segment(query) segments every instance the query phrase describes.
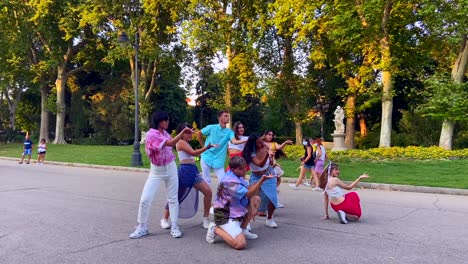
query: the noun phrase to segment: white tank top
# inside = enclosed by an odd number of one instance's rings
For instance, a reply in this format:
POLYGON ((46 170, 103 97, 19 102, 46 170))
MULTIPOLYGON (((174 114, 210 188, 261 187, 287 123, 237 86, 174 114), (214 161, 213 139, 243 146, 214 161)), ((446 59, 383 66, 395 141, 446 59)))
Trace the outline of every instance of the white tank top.
POLYGON ((184 151, 177 151, 179 159, 180 160, 184 160, 193 159, 191 160, 195 161, 195 156, 193 156, 184 151))
MULTIPOLYGON (((246 143, 240 144, 236 144, 238 145, 231 143, 229 140, 228 145, 228 149, 234 149, 242 151, 244 148, 246 143)), ((239 139, 242 140, 246 140, 249 138, 246 136, 240 136, 239 139)))
MULTIPOLYGON (((256 165, 252 162, 250 162, 249 166, 252 172, 257 172, 266 170, 269 166, 270 165, 270 161, 268 157, 264 165, 262 166, 264 167, 260 167, 256 165)), ((256 154, 254 153, 252 153, 252 157, 256 156, 256 154)))

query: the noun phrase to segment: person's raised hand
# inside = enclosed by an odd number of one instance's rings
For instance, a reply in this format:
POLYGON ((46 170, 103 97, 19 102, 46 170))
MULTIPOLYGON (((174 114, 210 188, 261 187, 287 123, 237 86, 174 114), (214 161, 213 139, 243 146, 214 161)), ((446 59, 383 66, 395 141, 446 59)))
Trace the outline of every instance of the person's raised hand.
POLYGON ((262 177, 262 178, 267 179, 271 179, 276 177, 274 174, 270 173, 268 174, 264 174, 262 177))
POLYGON ((194 133, 194 130, 188 127, 185 127, 182 131, 185 133, 194 133))
POLYGON ((360 176, 359 175, 359 179, 363 179, 371 177, 366 173, 365 173, 363 174, 360 176))

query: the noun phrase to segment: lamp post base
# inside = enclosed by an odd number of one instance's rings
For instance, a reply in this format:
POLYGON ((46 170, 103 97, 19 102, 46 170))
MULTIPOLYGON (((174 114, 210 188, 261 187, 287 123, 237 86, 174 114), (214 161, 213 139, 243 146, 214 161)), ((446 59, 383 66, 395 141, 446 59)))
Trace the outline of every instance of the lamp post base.
POLYGON ((140 148, 138 142, 134 144, 135 147, 132 153, 131 165, 130 163, 130 165, 134 167, 143 166, 142 160, 142 156, 140 152, 140 148))

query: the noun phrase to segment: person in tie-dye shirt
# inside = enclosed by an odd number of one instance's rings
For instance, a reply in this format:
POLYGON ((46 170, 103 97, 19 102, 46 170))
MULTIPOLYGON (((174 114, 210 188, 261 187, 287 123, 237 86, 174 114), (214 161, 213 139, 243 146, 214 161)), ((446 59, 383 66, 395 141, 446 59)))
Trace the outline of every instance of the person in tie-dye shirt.
POLYGON ((246 246, 246 239, 254 239, 258 237, 256 234, 252 234, 246 229, 249 222, 256 214, 260 203, 260 198, 258 194, 260 187, 265 180, 274 177, 271 175, 263 175, 261 179, 256 183, 250 186, 244 178, 246 173, 246 162, 242 157, 236 156, 230 159, 229 164, 230 169, 222 179, 218 186, 215 201, 213 205, 214 209, 214 218, 215 222, 209 225, 206 237, 207 243, 214 243, 216 235, 220 236, 227 244, 236 249, 244 249, 246 246))
POLYGON ((179 183, 175 158, 171 148, 188 132, 193 133, 191 128, 186 127, 176 136, 173 139, 167 131, 169 124, 169 114, 165 111, 156 111, 152 117, 152 124, 151 129, 147 132, 145 148, 147 154, 151 162, 150 172, 142 191, 139 207, 137 220, 138 224, 134 232, 130 234, 130 238, 137 239, 148 234, 148 221, 150 208, 155 195, 162 182, 166 185, 167 195, 171 220, 171 234, 174 238, 178 238, 182 236, 180 229, 177 224, 179 207, 178 196, 178 191, 179 183))

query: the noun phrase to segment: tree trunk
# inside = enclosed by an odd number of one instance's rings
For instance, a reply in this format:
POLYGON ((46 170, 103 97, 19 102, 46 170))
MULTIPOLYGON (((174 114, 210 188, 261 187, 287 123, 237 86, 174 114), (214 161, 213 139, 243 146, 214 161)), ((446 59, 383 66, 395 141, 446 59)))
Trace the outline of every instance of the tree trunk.
MULTIPOLYGON (((460 47, 459 54, 456 60, 452 69, 452 81, 455 83, 462 83, 466 71, 468 66, 468 47, 467 34, 462 39, 460 47)), ((439 141, 439 146, 445 149, 452 149, 453 134, 454 130, 455 122, 450 120, 444 120, 442 126, 441 133, 439 141)))
POLYGON ((354 95, 349 95, 347 98, 345 109, 346 113, 346 121, 345 134, 346 132, 345 139, 345 146, 349 149, 354 149, 355 147, 354 143, 355 125, 355 113, 356 105, 355 107, 356 96, 354 95))
POLYGON ((382 110, 381 127, 380 140, 379 147, 391 147, 392 116, 393 104, 393 88, 391 66, 391 62, 390 41, 388 29, 387 25, 392 7, 392 0, 387 0, 382 20, 381 28, 382 30, 382 37, 380 41, 381 60, 382 70, 382 82, 383 86, 382 101, 382 110))
POLYGON ((43 82, 40 89, 41 95, 41 115, 40 134, 39 139, 45 139, 47 143, 48 141, 49 143, 49 118, 50 114, 48 110, 47 112, 46 105, 46 103, 49 92, 49 89, 47 83, 43 81, 43 82))
POLYGON ((360 137, 362 138, 367 136, 367 130, 366 117, 364 113, 362 113, 358 115, 359 120, 360 132, 360 137))
POLYGON ((302 145, 302 140, 303 136, 302 129, 302 124, 301 120, 295 120, 294 122, 295 126, 296 140, 296 145, 302 145))
POLYGON ((231 97, 232 89, 231 84, 230 67, 232 62, 232 58, 233 54, 232 53, 231 40, 230 33, 228 33, 228 37, 226 53, 228 61, 228 65, 226 71, 227 80, 226 85, 226 92, 225 96, 226 110, 230 113, 229 118, 229 122, 228 127, 231 127, 232 123, 232 112, 231 114, 232 106, 232 101, 231 97))
POLYGON ((65 102, 65 98, 66 78, 65 63, 58 66, 57 74, 57 78, 55 83, 57 91, 57 95, 56 108, 57 106, 56 115, 56 124, 54 144, 66 144, 64 136, 65 117, 66 113, 65 109, 66 107, 65 102))
POLYGON ((9 127, 14 130, 16 129, 16 122, 15 117, 18 104, 21 99, 22 93, 22 89, 18 89, 17 92, 17 97, 12 99, 10 97, 8 93, 9 92, 5 92, 6 97, 8 105, 9 113, 9 119, 10 117, 9 123, 9 127))
POLYGON ((382 74, 383 85, 382 108, 381 130, 379 147, 391 147, 392 120, 393 100, 392 95, 393 89, 393 85, 391 79, 392 75, 390 71, 384 71, 382 74))
POLYGON ((439 145, 441 148, 448 149, 448 150, 452 149, 452 141, 455 123, 456 122, 445 120, 443 121, 441 133, 439 141, 439 145))

